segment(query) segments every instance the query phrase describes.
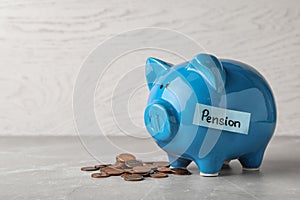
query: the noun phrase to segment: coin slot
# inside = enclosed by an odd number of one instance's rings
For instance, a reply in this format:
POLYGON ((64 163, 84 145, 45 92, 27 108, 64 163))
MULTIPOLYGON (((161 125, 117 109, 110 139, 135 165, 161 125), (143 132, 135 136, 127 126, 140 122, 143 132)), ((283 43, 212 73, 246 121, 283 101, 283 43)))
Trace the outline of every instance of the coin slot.
POLYGON ((160 125, 159 116, 160 115, 156 114, 156 120, 158 128, 159 131, 160 129, 160 125))

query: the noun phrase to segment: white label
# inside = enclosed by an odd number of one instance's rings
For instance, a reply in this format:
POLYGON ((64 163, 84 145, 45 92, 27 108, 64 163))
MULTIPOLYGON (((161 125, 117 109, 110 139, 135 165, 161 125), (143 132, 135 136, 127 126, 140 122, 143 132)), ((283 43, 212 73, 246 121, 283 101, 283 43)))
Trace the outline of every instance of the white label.
POLYGON ((248 132, 250 121, 251 113, 243 112, 239 111, 220 108, 206 105, 202 104, 196 104, 196 106, 193 120, 193 124, 205 127, 218 129, 221 130, 231 131, 232 132, 244 134, 248 134, 248 132))

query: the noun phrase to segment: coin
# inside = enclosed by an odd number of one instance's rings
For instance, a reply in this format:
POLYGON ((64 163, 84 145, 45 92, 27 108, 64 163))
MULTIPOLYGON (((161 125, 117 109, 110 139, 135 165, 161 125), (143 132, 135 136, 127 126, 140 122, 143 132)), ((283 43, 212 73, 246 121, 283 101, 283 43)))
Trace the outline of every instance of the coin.
POLYGON ((138 173, 134 172, 136 173, 132 173, 132 175, 139 175, 145 177, 149 177, 150 176, 150 172, 146 173, 138 173))
POLYGON ((191 172, 189 171, 185 168, 172 168, 171 170, 173 171, 175 175, 191 175, 191 172))
POLYGON ((160 161, 156 162, 153 162, 153 165, 159 167, 169 167, 170 165, 170 163, 165 161, 160 161))
POLYGON ((127 175, 129 176, 125 176, 124 179, 126 181, 140 181, 144 179, 144 177, 140 175, 127 175))
POLYGON ((154 162, 150 162, 148 161, 143 163, 146 165, 153 165, 154 162))
POLYGON ((117 161, 113 166, 113 167, 120 169, 124 169, 129 168, 124 164, 126 163, 120 162, 117 161))
POLYGON ((81 170, 84 171, 94 171, 99 170, 99 173, 95 173, 91 174, 91 177, 96 178, 103 178, 111 176, 121 176, 124 180, 129 181, 140 181, 144 179, 144 177, 161 178, 165 178, 169 176, 168 174, 183 175, 189 175, 192 173, 185 168, 169 168, 170 163, 165 161, 149 162, 144 162, 136 159, 134 155, 127 153, 123 153, 116 156, 116 162, 113 164, 99 164, 94 166, 82 167, 81 170))
POLYGON ((150 177, 153 178, 164 178, 168 177, 168 174, 156 173, 150 174, 150 177))
POLYGON ((149 173, 151 170, 151 168, 146 166, 135 166, 137 167, 133 167, 133 171, 136 173, 145 174, 145 173, 149 173))
POLYGON ((156 169, 158 170, 157 171, 161 173, 170 174, 174 173, 172 170, 172 169, 165 167, 160 167, 156 169))
POLYGON ((127 173, 126 172, 120 175, 122 176, 120 177, 124 178, 126 176, 131 175, 133 174, 127 173))
POLYGON ((127 168, 129 169, 124 169, 122 170, 126 173, 130 173, 131 174, 135 173, 132 168, 127 168))
POLYGON ((136 160, 136 157, 134 155, 127 153, 121 153, 123 154, 119 154, 116 158, 116 160, 122 162, 126 162, 128 160, 136 160))
POLYGON ((145 166, 149 167, 154 170, 157 170, 158 167, 152 164, 148 164, 144 162, 143 166, 145 166))
POLYGON ((104 178, 109 177, 109 174, 108 174, 104 172, 99 172, 101 173, 95 173, 91 174, 91 177, 94 178, 104 178))
POLYGON ((141 175, 144 177, 150 177, 150 174, 152 173, 145 173, 143 174, 138 174, 141 175))
POLYGON ((101 164, 93 166, 98 169, 97 170, 101 168, 108 167, 106 166, 111 166, 111 164, 101 164))
POLYGON ((108 171, 111 167, 112 166, 108 166, 106 167, 100 168, 100 172, 104 172, 108 171))
POLYGON ((138 166, 143 166, 143 162, 136 160, 127 160, 126 162, 125 160, 125 165, 130 168, 132 168, 138 166))
POLYGON ((136 177, 144 176, 141 174, 132 174, 128 173, 124 173, 120 176, 123 178, 126 176, 132 175, 133 176, 138 176, 136 177))
POLYGON ((88 167, 83 167, 82 166, 81 171, 95 171, 100 169, 94 166, 86 166, 88 167))
POLYGON ((106 166, 108 167, 101 168, 100 171, 103 172, 104 172, 110 175, 119 175, 125 172, 121 169, 118 169, 112 166, 106 166))
POLYGON ((107 174, 112 175, 120 175, 124 172, 123 171, 115 170, 110 170, 106 172, 107 174))

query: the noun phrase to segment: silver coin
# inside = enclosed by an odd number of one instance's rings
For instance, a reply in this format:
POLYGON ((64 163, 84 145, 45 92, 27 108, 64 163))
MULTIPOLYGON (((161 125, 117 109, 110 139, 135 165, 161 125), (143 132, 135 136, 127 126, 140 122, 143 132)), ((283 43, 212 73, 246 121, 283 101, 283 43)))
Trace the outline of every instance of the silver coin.
POLYGON ((127 160, 126 162, 125 160, 125 165, 130 168, 132 168, 138 166, 143 166, 143 162, 142 161, 134 160, 127 160))

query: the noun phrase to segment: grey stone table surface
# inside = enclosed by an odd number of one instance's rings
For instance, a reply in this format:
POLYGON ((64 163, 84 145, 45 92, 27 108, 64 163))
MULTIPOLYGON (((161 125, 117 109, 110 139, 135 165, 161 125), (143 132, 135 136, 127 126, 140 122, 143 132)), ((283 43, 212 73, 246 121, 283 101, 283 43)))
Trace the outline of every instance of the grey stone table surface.
POLYGON ((284 199, 300 199, 300 137, 274 137, 269 146, 260 172, 243 172, 241 167, 237 161, 231 161, 229 169, 223 169, 219 177, 200 177, 199 172, 194 164, 189 165, 189 169, 193 174, 189 176, 177 176, 173 175, 165 179, 156 179, 148 178, 140 182, 127 182, 118 177, 111 177, 103 179, 94 179, 90 177, 90 173, 80 171, 81 166, 97 164, 100 160, 104 162, 114 162, 116 153, 127 151, 135 153, 138 158, 144 160, 166 160, 166 154, 155 146, 151 139, 142 139, 138 142, 126 137, 96 138, 80 139, 76 137, 1 137, 0 144, 0 199, 284 199), (82 142, 86 145, 83 148, 82 142))

